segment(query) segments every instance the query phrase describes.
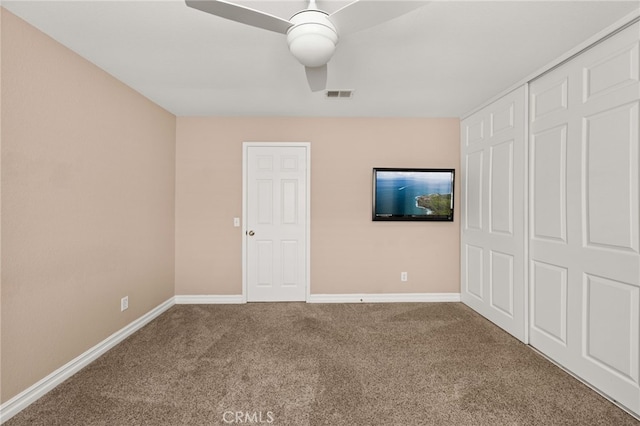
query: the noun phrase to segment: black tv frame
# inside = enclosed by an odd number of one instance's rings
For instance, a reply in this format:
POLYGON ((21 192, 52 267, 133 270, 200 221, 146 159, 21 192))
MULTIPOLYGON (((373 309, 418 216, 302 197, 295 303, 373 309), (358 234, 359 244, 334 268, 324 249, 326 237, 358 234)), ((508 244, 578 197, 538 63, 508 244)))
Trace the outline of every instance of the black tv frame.
MULTIPOLYGON (((452 222, 454 217, 454 199, 455 177, 455 169, 447 168, 400 168, 374 167, 372 179, 372 221, 448 221, 452 222), (437 193, 437 195, 450 195, 450 210, 445 214, 430 214, 426 213, 427 207, 424 214, 416 214, 406 213, 399 210, 395 211, 387 211, 383 212, 377 202, 377 191, 379 184, 379 180, 378 173, 386 173, 384 172, 423 174, 427 178, 429 174, 438 173, 449 173, 451 176, 451 181, 450 193, 444 194, 437 193)), ((417 207, 418 198, 407 191, 406 202, 410 202, 411 199, 414 199, 417 207)), ((425 199, 423 203, 428 204, 430 199, 425 199)), ((420 194, 419 196, 426 196, 434 194, 420 194)), ((397 190, 403 190, 407 187, 402 187, 397 190)))

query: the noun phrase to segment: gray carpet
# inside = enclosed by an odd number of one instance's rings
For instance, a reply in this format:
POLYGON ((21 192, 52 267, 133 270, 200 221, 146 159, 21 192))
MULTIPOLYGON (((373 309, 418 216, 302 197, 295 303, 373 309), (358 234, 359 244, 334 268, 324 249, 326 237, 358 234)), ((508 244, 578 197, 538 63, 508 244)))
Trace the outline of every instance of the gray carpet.
POLYGON ((635 419, 460 303, 336 304, 268 303, 240 305, 177 305, 9 421, 4 425, 201 425, 250 424, 311 425, 638 425, 635 419))

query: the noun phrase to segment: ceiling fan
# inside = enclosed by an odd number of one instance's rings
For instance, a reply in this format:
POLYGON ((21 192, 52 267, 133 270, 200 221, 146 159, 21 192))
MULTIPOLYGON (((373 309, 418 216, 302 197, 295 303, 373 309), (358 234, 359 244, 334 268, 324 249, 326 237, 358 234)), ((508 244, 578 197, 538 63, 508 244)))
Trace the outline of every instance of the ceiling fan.
POLYGON ((290 51, 293 55, 305 68, 308 83, 312 91, 321 91, 326 87, 327 73, 327 64, 334 52, 340 36, 374 26, 407 13, 425 5, 429 1, 413 0, 380 1, 376 0, 355 0, 331 14, 318 9, 315 0, 310 0, 307 8, 296 13, 288 20, 247 7, 221 0, 185 0, 187 6, 211 14, 245 24, 286 35, 290 51))

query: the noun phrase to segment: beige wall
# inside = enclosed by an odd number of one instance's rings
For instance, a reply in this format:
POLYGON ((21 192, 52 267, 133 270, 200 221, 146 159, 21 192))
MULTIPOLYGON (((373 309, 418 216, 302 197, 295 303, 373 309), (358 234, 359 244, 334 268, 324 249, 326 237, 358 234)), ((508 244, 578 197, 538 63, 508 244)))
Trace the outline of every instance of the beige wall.
POLYGON ((2 12, 2 147, 1 187, 2 201, 2 261, 1 398, 4 402, 174 295, 174 235, 175 117, 6 11, 2 12), (120 298, 129 295, 129 311, 120 312, 120 298))
POLYGON ((242 228, 233 228, 232 218, 242 216, 242 141, 311 141, 312 164, 311 201, 312 294, 459 292, 459 180, 456 189, 456 214, 454 223, 372 223, 371 218, 371 167, 459 167, 459 123, 457 119, 218 118, 176 118, 3 9, 1 16, 0 191, 1 263, 0 276, 0 402, 4 402, 175 294, 240 295, 242 228), (118 302, 128 294, 130 309, 121 314, 118 302), (409 283, 400 283, 399 272, 409 271, 409 283))
POLYGON ((459 168, 459 119, 306 118, 178 118, 176 144, 176 294, 236 295, 242 293, 241 247, 242 230, 233 226, 233 218, 242 216, 242 141, 294 141, 311 142, 311 294, 361 293, 424 293, 459 292, 459 175, 457 181, 455 200, 456 206, 454 222, 424 223, 384 223, 371 221, 371 176, 373 167, 428 167, 459 168), (409 282, 400 283, 400 271, 409 272, 409 282))

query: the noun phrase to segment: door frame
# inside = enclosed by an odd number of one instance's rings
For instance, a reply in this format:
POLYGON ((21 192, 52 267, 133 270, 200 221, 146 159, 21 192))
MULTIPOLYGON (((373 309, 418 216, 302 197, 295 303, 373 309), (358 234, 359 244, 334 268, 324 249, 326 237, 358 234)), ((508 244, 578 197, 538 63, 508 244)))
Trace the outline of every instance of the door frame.
POLYGON ((308 142, 261 142, 243 141, 242 168, 242 225, 241 229, 242 243, 242 303, 247 303, 247 270, 248 266, 247 257, 247 232, 248 204, 247 200, 248 192, 248 173, 249 169, 248 160, 249 147, 304 147, 306 154, 306 186, 305 191, 306 195, 305 204, 306 209, 305 226, 305 282, 306 286, 305 297, 305 301, 308 302, 310 297, 310 235, 310 201, 311 195, 310 191, 311 187, 310 183, 311 171, 311 144, 308 142))

